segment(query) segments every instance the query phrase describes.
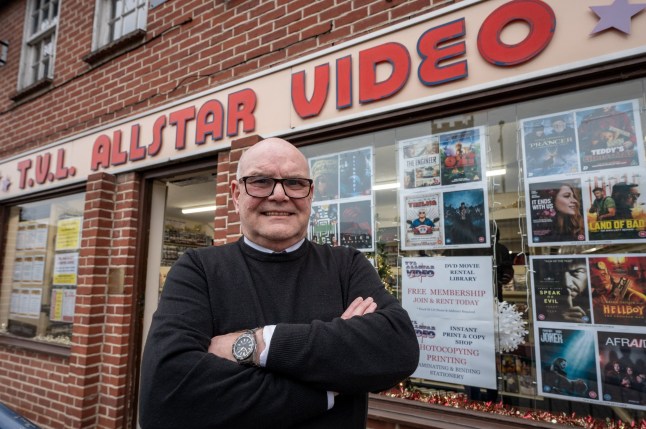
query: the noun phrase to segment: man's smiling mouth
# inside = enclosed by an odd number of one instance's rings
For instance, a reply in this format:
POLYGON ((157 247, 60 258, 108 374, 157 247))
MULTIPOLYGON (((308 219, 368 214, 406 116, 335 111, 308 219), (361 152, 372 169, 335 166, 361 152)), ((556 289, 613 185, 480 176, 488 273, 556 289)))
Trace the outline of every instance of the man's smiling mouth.
POLYGON ((271 211, 270 211, 262 213, 266 216, 289 216, 292 214, 288 212, 271 211))

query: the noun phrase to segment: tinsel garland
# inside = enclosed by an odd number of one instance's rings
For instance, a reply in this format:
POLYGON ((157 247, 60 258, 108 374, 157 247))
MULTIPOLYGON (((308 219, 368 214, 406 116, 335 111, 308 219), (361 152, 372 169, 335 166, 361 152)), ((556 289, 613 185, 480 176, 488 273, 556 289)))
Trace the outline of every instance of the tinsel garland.
POLYGON ((494 320, 495 330, 498 334, 498 340, 496 343, 496 351, 510 352, 516 350, 520 344, 524 343, 524 337, 529 332, 524 328, 527 322, 523 320, 521 314, 516 309, 515 305, 510 304, 505 301, 497 302, 498 311, 494 320))
POLYGON ((501 402, 485 402, 469 400, 464 393, 439 391, 431 393, 424 392, 420 389, 406 387, 406 383, 402 383, 395 387, 380 394, 390 397, 411 400, 450 407, 489 413, 505 416, 515 417, 520 419, 592 429, 646 429, 646 420, 628 422, 618 421, 608 419, 602 420, 595 419, 589 416, 585 417, 576 416, 574 413, 570 414, 563 413, 557 414, 542 410, 521 409, 506 405, 501 402))

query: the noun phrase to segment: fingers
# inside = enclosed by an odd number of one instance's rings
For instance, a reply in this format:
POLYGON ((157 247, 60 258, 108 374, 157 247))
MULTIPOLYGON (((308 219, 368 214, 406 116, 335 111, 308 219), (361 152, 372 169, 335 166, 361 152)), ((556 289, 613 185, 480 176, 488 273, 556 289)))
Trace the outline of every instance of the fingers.
POLYGON ((583 317, 587 316, 585 312, 582 308, 577 306, 578 307, 574 307, 570 308, 562 313, 563 318, 565 321, 578 322, 583 322, 583 317))
POLYGON ((342 319, 346 320, 351 318, 355 316, 362 316, 366 314, 372 313, 377 310, 377 305, 371 297, 366 298, 365 301, 362 297, 358 297, 351 303, 341 316, 342 319))

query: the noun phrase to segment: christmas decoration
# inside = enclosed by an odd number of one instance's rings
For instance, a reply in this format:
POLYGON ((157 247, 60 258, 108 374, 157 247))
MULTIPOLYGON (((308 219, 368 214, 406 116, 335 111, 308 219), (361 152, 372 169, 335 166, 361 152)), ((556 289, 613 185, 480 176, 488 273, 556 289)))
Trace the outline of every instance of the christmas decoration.
POLYGON ((524 328, 527 322, 522 319, 521 313, 517 311, 515 305, 510 304, 505 301, 500 302, 496 300, 498 309, 494 321, 495 325, 494 328, 498 335, 498 340, 496 343, 496 351, 510 352, 516 350, 520 344, 524 344, 524 337, 529 332, 524 328))
POLYGON ((535 409, 521 409, 506 405, 501 402, 485 402, 469 400, 465 394, 460 392, 449 392, 441 390, 411 388, 408 382, 402 382, 396 387, 381 393, 387 397, 411 400, 450 407, 483 412, 527 420, 591 429, 646 429, 646 421, 642 419, 638 421, 625 422, 620 420, 615 421, 610 419, 601 420, 590 417, 580 417, 572 413, 552 413, 548 411, 535 409))
MULTIPOLYGON (((397 292, 394 279, 391 265, 388 264, 387 259, 387 253, 385 248, 386 244, 382 242, 377 242, 377 252, 374 256, 375 266, 381 279, 384 286, 389 293, 393 295, 397 296, 397 292)), ((368 254, 367 256, 373 256, 368 254)))

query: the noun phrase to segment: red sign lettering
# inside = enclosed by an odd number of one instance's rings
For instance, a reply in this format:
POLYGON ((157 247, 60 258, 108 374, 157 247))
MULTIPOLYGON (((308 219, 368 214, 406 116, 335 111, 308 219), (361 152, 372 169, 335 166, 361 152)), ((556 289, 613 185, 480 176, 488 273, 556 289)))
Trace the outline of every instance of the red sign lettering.
POLYGON ((460 38, 464 36, 466 32, 464 19, 460 19, 441 26, 435 27, 425 32, 418 41, 417 48, 419 54, 422 59, 418 69, 419 78, 422 83, 427 86, 433 86, 468 77, 467 64, 466 60, 444 65, 439 64, 466 54, 465 44, 463 41, 444 46, 446 42, 460 38))
POLYGON ((527 62, 543 51, 551 41, 556 27, 556 20, 553 10, 545 3, 539 0, 514 0, 499 7, 486 18, 481 27, 477 39, 478 49, 482 57, 490 63, 499 66, 511 66, 527 62), (525 22, 529 28, 529 34, 520 42, 514 45, 505 44, 500 38, 502 32, 507 25, 517 21, 525 22))
POLYGON ((219 140, 222 138, 223 130, 223 123, 224 109, 221 103, 217 100, 209 100, 202 105, 203 106, 199 109, 196 124, 196 138, 195 142, 197 145, 201 145, 205 143, 208 135, 215 140, 219 140))
POLYGON ((410 73, 411 65, 411 59, 408 51, 405 46, 398 43, 391 42, 359 52, 359 72, 360 76, 359 87, 359 99, 360 103, 364 104, 387 98, 399 92, 407 82, 410 73), (391 67, 389 76, 385 79, 379 82, 377 80, 377 68, 387 62, 391 67))
POLYGON ((169 123, 176 126, 176 132, 175 147, 177 150, 181 150, 185 149, 186 145, 186 128, 187 122, 195 118, 195 106, 191 106, 186 108, 170 113, 169 118, 169 123))
POLYGON ((233 137, 238 135, 238 123, 242 122, 242 127, 244 132, 249 133, 254 131, 256 125, 254 113, 256 105, 257 99, 255 92, 250 89, 245 89, 228 95, 228 99, 227 114, 228 118, 227 125, 227 136, 233 137))
POLYGON ((322 110, 328 95, 329 89, 329 64, 325 64, 315 67, 314 89, 311 99, 307 100, 305 85, 305 71, 298 72, 292 75, 291 84, 291 90, 292 104, 297 114, 304 119, 309 117, 318 116, 322 110))

